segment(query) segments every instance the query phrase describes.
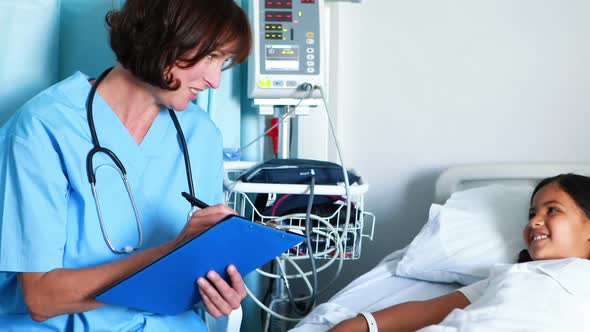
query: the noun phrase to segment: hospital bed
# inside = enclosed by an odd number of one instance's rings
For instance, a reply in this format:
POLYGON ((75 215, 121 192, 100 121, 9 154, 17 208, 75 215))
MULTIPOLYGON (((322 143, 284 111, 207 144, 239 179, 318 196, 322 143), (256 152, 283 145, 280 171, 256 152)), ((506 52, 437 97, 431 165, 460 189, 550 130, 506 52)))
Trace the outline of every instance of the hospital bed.
POLYGON ((325 331, 339 322, 366 311, 373 312, 401 302, 427 299, 448 293, 474 281, 485 278, 488 267, 505 259, 509 263, 515 262, 518 251, 525 248, 520 231, 525 224, 531 191, 540 179, 564 173, 590 174, 590 164, 572 163, 527 163, 509 164, 486 164, 455 166, 443 171, 436 181, 435 190, 435 204, 431 207, 427 223, 409 245, 388 255, 374 268, 356 279, 325 303, 319 305, 291 331, 300 332, 325 331), (476 235, 469 236, 469 229, 462 233, 462 228, 468 228, 477 222, 482 224, 472 227, 489 227, 486 232, 496 233, 484 241, 476 235), (450 236, 463 237, 447 242, 447 246, 437 251, 440 239, 450 236), (458 224, 452 225, 445 216, 454 216, 458 224), (488 247, 480 248, 483 242, 488 247))

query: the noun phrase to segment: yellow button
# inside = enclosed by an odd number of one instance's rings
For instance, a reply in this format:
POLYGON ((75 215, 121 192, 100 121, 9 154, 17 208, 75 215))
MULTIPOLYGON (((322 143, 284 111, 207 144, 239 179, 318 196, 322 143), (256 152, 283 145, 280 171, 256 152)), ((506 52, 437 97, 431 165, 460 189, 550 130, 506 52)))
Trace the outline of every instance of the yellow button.
POLYGON ((302 17, 302 11, 299 11, 298 13, 299 17, 302 17))
POLYGON ((312 38, 314 37, 314 33, 312 32, 307 32, 306 35, 307 38, 312 38))

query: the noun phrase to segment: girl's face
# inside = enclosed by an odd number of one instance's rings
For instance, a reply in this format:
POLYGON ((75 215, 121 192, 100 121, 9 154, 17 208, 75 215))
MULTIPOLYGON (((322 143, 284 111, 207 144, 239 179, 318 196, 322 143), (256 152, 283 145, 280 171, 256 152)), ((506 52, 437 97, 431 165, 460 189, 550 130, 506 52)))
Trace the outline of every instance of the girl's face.
POLYGON ((156 98, 160 104, 179 111, 186 109, 189 103, 197 98, 198 93, 210 88, 216 89, 220 86, 221 76, 221 72, 224 66, 233 55, 230 50, 232 45, 228 45, 227 47, 223 47, 211 53, 192 66, 186 68, 182 68, 177 65, 171 66, 169 73, 181 84, 177 90, 171 91, 159 89, 156 93, 156 98))
POLYGON ((555 183, 549 183, 540 189, 533 198, 531 208, 529 212, 529 221, 523 232, 530 256, 534 260, 554 259, 574 257, 583 258, 590 258, 590 220, 570 196, 555 183))

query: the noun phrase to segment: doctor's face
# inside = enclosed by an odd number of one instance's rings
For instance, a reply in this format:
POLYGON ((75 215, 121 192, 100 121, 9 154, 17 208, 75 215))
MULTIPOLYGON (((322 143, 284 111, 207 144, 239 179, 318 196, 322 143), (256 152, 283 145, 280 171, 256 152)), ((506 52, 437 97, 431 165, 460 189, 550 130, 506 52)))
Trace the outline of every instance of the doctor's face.
POLYGON ((590 220, 584 212, 568 194, 560 188, 558 184, 553 182, 542 187, 534 196, 529 214, 529 221, 524 230, 524 239, 527 245, 530 256, 534 260, 567 258, 569 257, 590 258, 590 220))
POLYGON ((173 91, 163 90, 159 90, 159 94, 158 98, 161 104, 176 110, 182 110, 186 109, 189 103, 197 98, 199 93, 209 88, 217 89, 220 86, 221 72, 233 55, 229 46, 214 51, 195 64, 187 68, 179 67, 177 64, 170 68, 170 73, 180 84, 178 89, 173 91))

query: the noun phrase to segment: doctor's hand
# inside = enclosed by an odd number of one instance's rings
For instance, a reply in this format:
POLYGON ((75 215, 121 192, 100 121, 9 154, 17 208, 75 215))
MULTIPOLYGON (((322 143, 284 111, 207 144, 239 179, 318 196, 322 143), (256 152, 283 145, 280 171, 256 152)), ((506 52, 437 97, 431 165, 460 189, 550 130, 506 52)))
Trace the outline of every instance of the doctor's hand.
POLYGON ((207 310, 213 317, 218 318, 224 315, 227 316, 234 310, 239 308, 241 301, 246 297, 246 288, 242 278, 235 266, 231 265, 226 270, 230 278, 231 285, 226 282, 221 276, 214 271, 209 271, 206 278, 199 278, 197 281, 199 291, 207 310))
POLYGON ((226 216, 230 214, 237 215, 237 212, 227 206, 222 204, 219 204, 195 211, 187 222, 183 229, 175 240, 177 245, 181 244, 191 239, 196 235, 201 233, 217 223, 226 216))

